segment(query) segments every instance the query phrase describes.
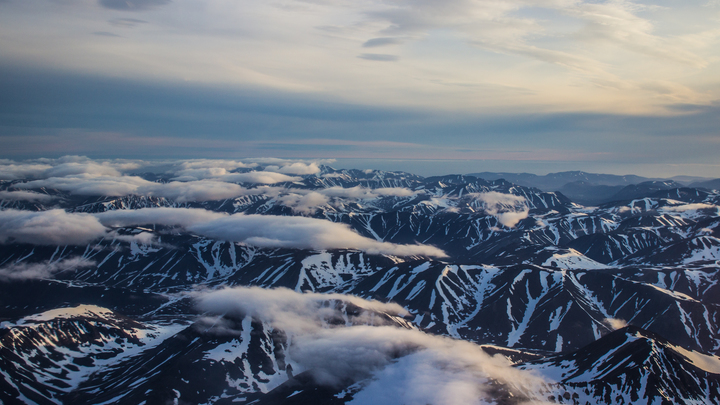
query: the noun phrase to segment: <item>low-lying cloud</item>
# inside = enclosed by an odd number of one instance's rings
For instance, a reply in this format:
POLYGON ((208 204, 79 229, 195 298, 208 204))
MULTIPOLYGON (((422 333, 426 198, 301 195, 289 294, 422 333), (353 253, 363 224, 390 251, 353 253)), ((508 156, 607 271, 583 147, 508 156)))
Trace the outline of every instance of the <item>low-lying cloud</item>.
POLYGON ((277 201, 284 205, 293 209, 293 211, 306 214, 311 214, 316 211, 317 208, 328 203, 330 198, 318 192, 313 191, 303 195, 301 194, 291 193, 278 197, 277 201))
POLYGON ((193 233, 214 239, 240 242, 259 247, 324 250, 335 249, 357 249, 372 254, 385 254, 399 256, 419 256, 446 257, 442 250, 428 245, 402 245, 377 241, 357 234, 349 226, 321 219, 289 216, 253 215, 237 214, 231 215, 199 209, 179 208, 145 208, 137 210, 120 210, 94 214, 103 225, 119 227, 152 224, 171 226, 181 226, 193 233))
POLYGON ((15 184, 14 187, 21 189, 32 189, 47 188, 65 191, 75 195, 92 196, 111 196, 115 197, 136 194, 139 187, 146 186, 151 186, 156 183, 148 181, 136 176, 97 176, 86 174, 82 174, 64 177, 52 177, 44 179, 15 184))
POLYGON ((521 220, 527 218, 529 210, 525 197, 491 191, 492 192, 477 193, 469 194, 469 196, 481 202, 485 211, 489 214, 497 218, 498 221, 505 226, 512 228, 521 220))
POLYGON ((0 191, 0 200, 11 201, 26 201, 35 202, 33 201, 42 202, 49 202, 56 198, 55 197, 47 194, 33 192, 21 191, 5 191, 0 191))
POLYGON ((154 183, 140 187, 135 192, 140 195, 161 197, 180 202, 196 202, 211 201, 235 198, 244 195, 253 194, 247 189, 234 183, 226 183, 218 181, 207 181, 176 182, 162 183, 154 183))
POLYGON ((151 196, 171 199, 178 202, 188 202, 193 201, 198 202, 228 199, 251 194, 257 194, 256 190, 252 191, 237 184, 211 180, 159 183, 149 181, 136 176, 93 176, 85 174, 65 177, 54 177, 15 184, 14 188, 29 189, 37 189, 43 187, 65 191, 73 195, 92 196, 102 196, 119 197, 131 195, 151 196))
POLYGON ((349 188, 345 188, 338 186, 315 190, 291 189, 284 190, 285 194, 277 198, 277 201, 284 205, 293 209, 293 211, 305 214, 311 214, 315 212, 318 207, 328 204, 338 207, 342 203, 350 201, 356 201, 366 199, 375 199, 381 197, 391 196, 398 197, 408 197, 418 193, 406 188, 385 188, 371 189, 359 186, 349 188))
POLYGON ((232 173, 220 177, 221 180, 229 182, 247 183, 260 184, 273 184, 298 181, 303 179, 299 177, 289 176, 282 173, 253 171, 252 172, 240 173, 232 173))
MULTIPOLYGON (((201 310, 215 314, 227 314, 237 317, 248 315, 282 327, 286 332, 302 332, 313 331, 322 327, 329 319, 344 319, 342 314, 337 313, 337 307, 325 305, 330 300, 342 301, 370 311, 385 313, 394 316, 404 316, 409 313, 398 304, 367 300, 355 296, 340 294, 324 294, 311 292, 303 293, 298 293, 285 288, 269 289, 258 287, 234 287, 216 290, 193 293, 197 304, 201 310)), ((361 316, 352 318, 367 320, 361 316)), ((378 317, 377 322, 382 322, 378 317)))
POLYGON ((358 382, 365 388, 355 396, 352 403, 365 404, 391 403, 478 404, 489 398, 488 390, 490 382, 499 382, 509 388, 517 398, 536 392, 541 380, 530 373, 512 368, 503 356, 490 356, 473 343, 427 334, 418 330, 393 326, 390 322, 372 314, 402 315, 405 310, 394 304, 385 304, 339 294, 298 293, 287 289, 264 290, 259 288, 238 287, 195 293, 198 308, 210 314, 254 317, 287 334, 291 343, 286 352, 286 360, 297 371, 309 370, 320 384, 337 385, 347 381, 358 382), (342 309, 344 305, 332 305, 331 300, 351 303, 364 310, 362 315, 349 317, 342 309), (348 319, 351 323, 341 322, 330 322, 337 319, 348 319))
POLYGON ((447 257, 443 251, 435 247, 427 245, 402 245, 385 242, 381 242, 361 236, 355 232, 347 225, 314 218, 259 215, 250 215, 237 214, 188 227, 189 231, 215 239, 246 243, 255 246, 273 248, 279 247, 301 249, 325 250, 332 249, 357 249, 372 254, 385 254, 399 256, 418 256, 447 257))
POLYGON ((267 166, 264 170, 275 172, 287 174, 298 175, 309 175, 319 173, 320 169, 317 163, 310 163, 296 162, 281 166, 273 165, 267 166))
POLYGON ((361 186, 357 186, 350 188, 345 188, 336 186, 320 190, 317 191, 329 197, 356 199, 373 199, 382 196, 408 197, 417 193, 406 188, 385 188, 369 189, 361 186))
POLYGON ((117 210, 94 214, 68 213, 60 209, 38 212, 11 210, 0 211, 0 243, 10 243, 14 242, 44 245, 83 245, 108 235, 109 227, 124 227, 154 224, 168 226, 180 226, 192 233, 213 239, 237 242, 260 247, 324 250, 337 249, 357 249, 372 254, 384 254, 398 256, 416 256, 447 257, 443 250, 427 245, 402 245, 377 241, 357 234, 348 225, 336 223, 321 219, 303 217, 235 214, 231 215, 201 209, 175 208, 164 207, 133 210, 117 210))
POLYGON ((215 212, 203 209, 181 208, 172 208, 163 207, 159 208, 144 208, 136 210, 120 210, 108 211, 101 213, 93 214, 102 225, 113 227, 125 227, 154 224, 156 225, 190 227, 194 225, 228 217, 228 214, 215 212))
POLYGON ((44 164, 34 164, 16 163, 8 161, 4 161, 6 163, 0 164, 0 180, 13 180, 29 178, 35 178, 40 176, 47 170, 52 168, 52 166, 44 164))
POLYGON ((0 267, 0 281, 15 281, 35 279, 43 279, 52 278, 56 273, 95 266, 96 262, 79 257, 74 257, 54 262, 32 263, 14 263, 0 267))
POLYGON ((628 325, 626 321, 622 319, 616 318, 606 318, 604 323, 614 330, 622 329, 628 325))
POLYGON ((88 214, 68 213, 60 209, 36 212, 13 210, 0 210, 0 243, 24 243, 40 245, 85 245, 106 234, 108 230, 94 217, 88 214))

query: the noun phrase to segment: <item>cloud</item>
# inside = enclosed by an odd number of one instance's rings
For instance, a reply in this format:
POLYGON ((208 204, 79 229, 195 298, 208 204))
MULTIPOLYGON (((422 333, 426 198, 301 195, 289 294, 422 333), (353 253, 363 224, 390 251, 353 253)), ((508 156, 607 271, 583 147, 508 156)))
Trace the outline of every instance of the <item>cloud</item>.
POLYGON ((390 62, 396 61, 400 58, 396 55, 382 54, 368 53, 364 53, 360 55, 359 54, 358 58, 372 61, 375 61, 390 62))
POLYGON ((399 256, 419 256, 446 257, 445 253, 441 250, 432 246, 424 245, 401 245, 385 242, 381 242, 361 236, 352 230, 346 225, 319 219, 303 217, 286 217, 263 215, 250 215, 236 214, 231 216, 188 227, 188 230, 214 239, 241 242, 256 246, 274 248, 279 247, 301 249, 326 250, 331 249, 357 249, 372 254, 385 254, 399 256))
POLYGON ((114 33, 105 31, 96 31, 98 32, 93 32, 93 35, 109 37, 119 37, 121 36, 114 33))
POLYGON ((496 217, 500 223, 507 227, 513 227, 521 220, 527 218, 529 211, 525 197, 491 191, 491 192, 467 194, 468 196, 482 202, 483 208, 487 213, 496 217))
MULTIPOLYGON (((9 161, 5 164, 0 164, 0 179, 18 179, 41 178, 17 184, 13 187, 25 189, 49 188, 67 191, 75 195, 98 196, 115 196, 138 195, 162 197, 181 202, 218 200, 258 193, 241 187, 234 183, 271 184, 298 181, 302 178, 274 172, 260 172, 236 173, 228 171, 242 168, 255 167, 256 163, 246 164, 238 161, 226 160, 196 160, 171 164, 172 168, 166 172, 175 175, 169 183, 152 182, 137 176, 123 175, 123 172, 149 166, 148 162, 132 161, 115 161, 97 162, 82 156, 66 156, 57 160, 43 159, 51 164, 19 164, 9 161)), ((319 170, 316 165, 291 166, 297 171, 303 170, 308 171, 319 170)), ((158 165, 167 167, 167 163, 158 165)))
POLYGON ((320 206, 328 203, 329 199, 328 197, 320 193, 313 191, 303 195, 292 193, 278 197, 277 200, 282 204, 293 209, 294 211, 306 214, 312 214, 320 206))
POLYGON ((621 319, 615 318, 606 318, 604 323, 606 324, 613 329, 616 330, 623 328, 627 326, 627 321, 621 319))
POLYGON ((660 211, 673 212, 677 212, 681 213, 689 211, 708 210, 718 210, 718 206, 712 204, 702 203, 692 203, 690 204, 684 204, 676 206, 666 206, 661 208, 660 211))
POLYGON ((61 177, 86 174, 94 176, 120 176, 121 174, 117 169, 106 163, 84 162, 70 162, 59 164, 45 171, 44 175, 47 177, 61 177))
POLYGON ((95 266, 96 262, 80 257, 74 257, 55 262, 33 263, 14 263, 0 267, 0 281, 13 281, 35 279, 42 279, 51 278, 55 273, 89 267, 95 266))
POLYGON ((15 184, 14 187, 24 189, 35 189, 44 187, 66 191, 76 195, 95 196, 122 196, 136 194, 139 187, 144 186, 148 188, 155 187, 155 183, 146 180, 135 176, 97 176, 84 173, 65 177, 51 177, 46 179, 29 181, 29 182, 15 184))
POLYGON ((98 162, 83 156, 64 156, 57 159, 40 159, 20 163, 9 160, 4 160, 0 159, 0 180, 39 179, 44 179, 54 177, 63 177, 77 175, 87 175, 88 177, 111 176, 120 176, 122 172, 136 169, 142 167, 145 162, 124 160, 106 161, 98 162))
POLYGON ((384 188, 370 189, 359 186, 348 188, 344 188, 339 186, 336 186, 316 191, 330 197, 353 199, 373 199, 382 196, 386 196, 405 197, 413 195, 418 193, 406 188, 384 188))
POLYGON ((261 247, 323 250, 336 249, 357 249, 372 254, 385 254, 399 256, 416 256, 447 257, 441 249, 426 245, 401 245, 377 241, 361 236, 344 224, 334 223, 327 220, 303 217, 235 214, 229 215, 200 209, 180 208, 144 208, 137 210, 119 210, 93 214, 98 221, 106 226, 121 227, 139 225, 156 224, 170 226, 181 226, 193 233, 213 239, 239 242, 261 247))
POLYGON ((381 37, 379 38, 373 38, 363 43, 362 47, 379 47, 398 44, 402 42, 395 38, 385 37, 381 37))
MULTIPOLYGON (((285 288, 269 289, 257 287, 227 287, 217 290, 192 293, 197 305, 201 310, 215 314, 228 314, 236 317, 251 316, 273 324, 288 332, 303 332, 312 331, 322 327, 329 319, 344 319, 335 306, 326 305, 328 301, 335 300, 350 303, 360 308, 376 312, 380 312, 395 316, 404 316, 408 314, 404 308, 394 303, 384 303, 373 300, 367 300, 354 296, 341 294, 299 293, 285 288)), ((355 320, 367 321, 360 314, 355 320)), ((376 322, 386 324, 379 317, 376 322)))
POLYGON ((240 287, 194 293, 197 308, 212 314, 225 314, 236 317, 250 316, 288 334, 290 345, 286 352, 286 360, 297 371, 309 370, 318 382, 325 385, 336 385, 349 379, 361 383, 364 389, 356 395, 353 403, 366 404, 405 403, 478 404, 488 396, 486 389, 491 380, 505 384, 517 398, 537 391, 542 380, 530 373, 512 368, 509 362, 502 356, 490 357, 477 344, 428 334, 418 330, 398 327, 392 320, 393 316, 402 315, 404 311, 401 307, 339 294, 298 293, 287 289, 267 289, 240 287), (342 311, 348 302, 360 308, 359 314, 354 311, 342 311))
POLYGON ((27 243, 39 245, 56 245, 60 246, 71 245, 83 245, 105 235, 108 230, 94 217, 87 214, 70 214, 60 209, 36 212, 12 210, 6 210, 0 211, 0 243, 27 243))
POLYGON ((374 190, 358 186, 347 188, 342 187, 338 186, 328 188, 318 191, 321 193, 329 197, 341 198, 354 199, 362 199, 375 198, 380 195, 373 192, 374 190))
POLYGON ((8 163, 0 164, 0 180, 14 180, 40 177, 45 171, 52 168, 52 166, 46 164, 28 163, 17 163, 10 161, 5 161, 8 163))
POLYGON ((136 210, 116 210, 93 214, 103 225, 114 227, 123 227, 152 224, 170 226, 177 226, 186 227, 227 217, 229 214, 219 213, 203 209, 183 208, 172 208, 163 207, 159 208, 144 208, 136 210))
POLYGON ((136 176, 92 176, 86 174, 64 177, 55 177, 15 184, 14 188, 33 189, 44 187, 66 191, 74 195, 95 196, 110 196, 117 197, 131 195, 153 196, 171 199, 178 202, 222 200, 257 193, 235 184, 211 180, 161 183, 151 182, 136 176))
POLYGON ((578 35, 591 42, 601 40, 612 42, 631 51, 668 60, 672 60, 702 68, 707 65, 707 61, 675 43, 669 39, 653 35, 655 28, 650 20, 644 19, 636 15, 637 12, 645 10, 649 7, 630 2, 622 1, 612 1, 600 3, 577 3, 570 7, 564 7, 560 9, 563 13, 583 19, 587 24, 578 35))
POLYGON ((33 192, 19 191, 0 191, 0 200, 11 201, 32 201, 47 202, 51 201, 57 197, 49 195, 40 193, 33 192))
MULTIPOLYGON (((168 173, 172 173, 177 176, 192 175, 192 173, 204 174, 211 176, 215 176, 229 173, 231 171, 238 169, 243 169, 257 167, 256 163, 247 164, 243 162, 235 160, 211 159, 195 159, 175 163, 173 168, 168 170, 168 173), (193 170, 198 170, 197 172, 193 172, 193 170), (203 170, 208 170, 205 172, 201 171, 203 170)), ((206 178, 208 177, 199 177, 196 179, 206 178)))
POLYGON ((130 27, 134 27, 140 24, 145 24, 148 22, 147 21, 131 18, 116 18, 118 19, 109 20, 108 22, 112 25, 119 27, 130 28, 130 27))
POLYGON ((240 196, 254 193, 245 188, 235 184, 216 181, 204 180, 202 181, 159 183, 154 183, 136 188, 135 194, 168 198, 178 202, 182 202, 197 201, 197 202, 218 200, 234 198, 240 196))
POLYGON ((174 172, 175 177, 171 178, 171 180, 184 181, 193 181, 213 178, 217 178, 229 174, 228 170, 224 168, 220 167, 206 167, 204 168, 197 168, 185 169, 174 172))
POLYGON ((110 9, 126 11, 140 11, 149 9, 155 7, 164 5, 170 3, 170 0, 99 0, 99 4, 102 6, 110 9))
POLYGON ((514 212, 505 212, 492 214, 497 218, 499 222, 505 226, 510 228, 514 227, 517 223, 523 219, 527 218, 528 214, 528 210, 526 208, 524 211, 514 212))
POLYGON ((178 166, 183 169, 204 168, 223 168, 228 170, 232 170, 240 168, 249 168, 257 166, 255 163, 247 164, 241 161, 236 160, 216 159, 193 159, 191 160, 181 161, 178 166))
POLYGON ((185 181, 212 179, 220 181, 240 183, 269 184, 274 184, 284 182, 290 182, 302 180, 301 178, 271 171, 254 171, 239 173, 230 172, 226 168, 220 167, 204 167, 200 168, 190 168, 176 171, 172 180, 185 181))
POLYGON ((411 190, 406 188, 396 187, 391 188, 381 188, 373 189, 374 193, 377 193, 378 195, 385 196, 406 197, 411 196, 417 194, 417 192, 411 190))
POLYGON ((230 173, 219 178, 221 179, 230 182, 265 184, 273 184, 285 182, 293 182, 302 180, 301 178, 273 172, 265 172, 251 171, 253 172, 241 173, 230 173))
POLYGON ((264 169, 267 171, 270 171, 287 174, 304 175, 317 174, 320 170, 319 166, 315 162, 308 164, 300 162, 294 162, 296 163, 287 164, 279 167, 275 165, 268 166, 264 169))
MULTIPOLYGON (((115 232, 111 234, 111 235, 114 240, 122 241, 128 243, 132 243, 132 242, 144 245, 160 245, 157 238, 153 233, 147 232, 142 232, 137 234, 129 235, 123 235, 115 232)), ((172 247, 169 245, 163 245, 164 246, 172 247)))
MULTIPOLYGON (((317 208, 330 202, 330 199, 342 199, 331 203, 336 206, 342 202, 366 199, 374 199, 383 196, 408 197, 417 193, 406 188, 385 188, 371 189, 360 186, 345 188, 339 186, 335 186, 324 189, 312 190, 314 191, 299 189, 288 189, 284 190, 287 194, 281 196, 277 198, 280 203, 291 208, 295 211, 307 214, 312 214, 317 208)), ((284 191, 275 189, 275 191, 281 193, 284 191)))

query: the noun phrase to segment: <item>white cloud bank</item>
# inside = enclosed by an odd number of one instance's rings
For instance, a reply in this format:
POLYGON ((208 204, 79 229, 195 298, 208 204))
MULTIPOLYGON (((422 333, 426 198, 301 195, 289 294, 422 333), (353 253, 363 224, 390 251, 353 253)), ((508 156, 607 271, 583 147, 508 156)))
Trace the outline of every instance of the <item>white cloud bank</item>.
MULTIPOLYGON (((264 195, 268 197, 280 197, 278 201, 298 212, 308 214, 333 199, 360 200, 387 196, 406 197, 417 193, 406 188, 386 188, 370 189, 359 186, 350 188, 336 187, 314 190, 291 188, 265 187, 269 185, 302 181, 298 175, 316 174, 321 170, 317 162, 270 161, 277 164, 267 165, 263 171, 253 171, 238 173, 232 170, 254 168, 259 164, 224 160, 196 160, 184 162, 157 163, 152 167, 149 162, 135 161, 100 162, 81 157, 69 156, 56 160, 41 159, 42 163, 18 163, 10 161, 0 161, 0 177, 29 180, 12 186, 17 189, 28 190, 47 188, 65 191, 73 195, 119 197, 134 195, 165 198, 181 203, 223 200, 249 195, 264 195), (138 176, 128 175, 122 172, 135 169, 159 170, 171 179, 166 183, 150 181, 138 176), (260 185, 252 188, 244 187, 236 183, 260 185)), ((26 191, 0 192, 0 198, 29 199, 33 197, 38 200, 42 199, 38 193, 32 194, 26 191)))
POLYGON ((306 175, 319 173, 320 169, 317 163, 313 162, 312 163, 294 162, 296 163, 291 163, 281 166, 271 165, 266 167, 265 170, 280 173, 296 175, 306 175))
POLYGON ((314 218, 258 215, 248 215, 236 214, 228 217, 191 226, 187 230, 215 239, 228 240, 263 247, 279 247, 320 250, 335 249, 357 249, 372 254, 386 254, 400 256, 420 256, 447 257, 441 249, 426 245, 402 245, 385 242, 381 242, 361 236, 355 232, 347 225, 314 218))
MULTIPOLYGON (((136 195, 162 197, 181 202, 196 201, 200 202, 227 199, 259 193, 234 183, 207 179, 186 181, 173 181, 166 183, 158 183, 149 181, 136 176, 97 176, 84 174, 65 177, 54 177, 15 184, 14 188, 27 189, 35 189, 43 187, 66 191, 74 195, 91 196, 105 196, 118 197, 130 195, 136 195)), ((289 180, 273 178, 274 175, 288 177, 274 173, 264 174, 260 172, 253 172, 249 173, 234 173, 225 177, 233 177, 232 181, 239 180, 239 176, 249 176, 241 182, 268 184, 289 180)))
POLYGON ((47 211, 36 212, 13 210, 6 210, 0 211, 0 243, 16 242, 43 245, 82 245, 87 244, 100 237, 104 236, 108 230, 94 217, 88 214, 67 213, 59 208, 47 211))
POLYGON ((391 321, 382 322, 383 317, 372 316, 372 312, 382 312, 391 316, 404 313, 396 304, 386 304, 338 294, 326 295, 311 293, 302 294, 286 289, 265 290, 255 287, 241 287, 195 293, 198 309, 217 315, 253 316, 288 334, 291 343, 286 353, 288 361, 298 366, 295 371, 311 370, 318 383, 332 385, 344 380, 360 381, 365 386, 350 403, 357 404, 480 404, 489 399, 488 390, 491 381, 497 381, 509 387, 515 395, 527 395, 537 391, 541 380, 532 374, 512 368, 507 360, 500 356, 491 357, 474 343, 430 335, 417 330, 390 326, 391 321), (368 311, 360 316, 350 318, 352 327, 343 322, 336 326, 328 320, 345 319, 339 306, 326 304, 330 300, 349 302, 368 311))
POLYGON ((323 250, 334 249, 357 249, 372 254, 385 254, 399 256, 421 256, 446 257, 441 249, 426 245, 402 245, 378 241, 361 236, 352 230, 349 226, 320 219, 300 217, 237 214, 231 215, 200 209, 174 208, 144 208, 137 210, 116 210, 96 214, 68 213, 60 209, 38 212, 11 210, 0 211, 0 243, 17 242, 44 245, 82 245, 109 234, 109 227, 120 227, 153 224, 182 227, 190 232, 213 239, 239 242, 261 247, 323 250))
POLYGON ((93 214, 103 225, 114 227, 123 227, 152 224, 170 226, 179 226, 187 228, 194 225, 211 221, 222 218, 227 218, 228 214, 215 212, 202 209, 180 208, 170 208, 162 207, 160 208, 144 208, 136 210, 120 210, 108 211, 101 213, 93 214))
POLYGON ((0 191, 0 200, 11 201, 29 201, 48 202, 52 201, 56 197, 46 194, 38 193, 34 192, 18 191, 0 191))

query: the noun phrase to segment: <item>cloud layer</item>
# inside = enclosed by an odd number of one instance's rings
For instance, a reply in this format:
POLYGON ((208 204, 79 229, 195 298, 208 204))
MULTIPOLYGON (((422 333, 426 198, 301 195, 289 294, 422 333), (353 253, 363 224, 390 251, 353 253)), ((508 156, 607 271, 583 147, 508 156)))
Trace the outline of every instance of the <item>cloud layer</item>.
POLYGON ((363 382, 364 389, 357 395, 352 403, 364 404, 393 403, 479 404, 488 397, 487 392, 490 381, 497 381, 507 386, 517 395, 531 394, 542 380, 530 374, 511 368, 509 362, 501 356, 490 357, 473 343, 429 335, 414 329, 399 328, 371 313, 403 314, 404 310, 394 304, 385 304, 342 295, 301 294, 287 289, 268 290, 240 287, 195 293, 198 308, 210 314, 254 317, 289 335, 291 344, 287 351, 287 360, 298 371, 310 370, 320 383, 332 385, 348 379, 363 382), (351 303, 365 310, 363 314, 349 318, 342 310, 343 306, 331 304, 333 300, 351 303), (350 327, 345 320, 335 327, 331 320, 344 319, 351 321, 350 327))
POLYGON ((86 214, 71 214, 59 209, 55 209, 47 211, 37 212, 11 210, 0 210, 0 243, 25 243, 41 245, 82 245, 87 244, 100 237, 104 236, 108 230, 93 216, 86 214))
POLYGON ((121 227, 153 224, 181 227, 192 233, 214 239, 238 242, 261 247, 323 250, 334 249, 357 249, 372 254, 383 254, 399 256, 421 256, 446 257, 441 249, 426 245, 402 245, 377 241, 361 236, 345 225, 320 219, 303 217, 235 214, 231 215, 200 209, 178 208, 144 208, 136 210, 115 210, 96 214, 68 213, 60 209, 38 212, 11 210, 0 211, 0 243, 16 242, 43 245, 84 245, 109 234, 109 227, 121 227))
POLYGON ((11 201, 28 201, 49 202, 55 199, 55 197, 47 194, 38 193, 34 192, 18 191, 0 191, 0 200, 11 201))
POLYGON ((381 242, 361 236, 352 230, 346 225, 313 218, 258 215, 245 215, 238 214, 188 227, 190 231, 215 239, 236 241, 263 247, 279 247, 320 250, 333 249, 357 249, 372 254, 386 254, 400 256, 422 256, 443 257, 447 256, 442 250, 428 245, 401 245, 385 242, 381 242))

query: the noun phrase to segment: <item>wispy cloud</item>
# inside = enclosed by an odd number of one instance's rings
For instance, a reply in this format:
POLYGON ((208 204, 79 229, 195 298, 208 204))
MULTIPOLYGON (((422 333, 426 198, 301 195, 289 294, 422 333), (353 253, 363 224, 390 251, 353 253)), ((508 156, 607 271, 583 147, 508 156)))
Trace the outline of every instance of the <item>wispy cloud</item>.
POLYGON ((29 263, 20 262, 7 265, 0 267, 0 282, 28 280, 33 279, 44 279, 53 277, 57 273, 95 266, 96 262, 80 257, 74 257, 55 262, 29 263))
POLYGON ((524 197, 490 191, 490 192, 468 194, 468 196, 476 199, 482 203, 482 207, 487 213, 496 217, 502 225, 512 228, 521 220, 527 218, 529 211, 527 200, 524 197))
POLYGON ((402 43, 402 41, 396 38, 388 37, 380 37, 378 38, 373 38, 368 40, 364 42, 362 46, 368 48, 381 47, 391 45, 396 45, 402 43))
POLYGON ((135 27, 142 24, 146 24, 148 22, 143 20, 131 18, 118 18, 107 21, 111 24, 118 27, 129 28, 135 27))
POLYGON ((17 191, 8 191, 4 190, 0 192, 0 200, 11 201, 30 201, 49 202, 55 199, 56 197, 51 195, 40 193, 35 192, 17 191))
POLYGON ((120 37, 120 35, 111 32, 105 31, 95 31, 97 32, 93 32, 93 35, 108 37, 120 37))
POLYGON ((358 58, 372 61, 391 62, 397 61, 400 58, 396 55, 384 54, 366 53, 358 55, 358 58))
POLYGON ((126 11, 141 11, 164 5, 170 3, 170 0, 99 0, 99 4, 102 6, 110 9, 126 11))
POLYGON ((345 295, 300 293, 285 289, 236 288, 194 293, 199 310, 212 314, 239 317, 250 316, 286 333, 292 341, 292 349, 288 351, 286 360, 297 371, 309 370, 319 384, 332 386, 349 379, 355 382, 365 381, 364 389, 354 397, 354 402, 362 404, 395 403, 475 404, 492 398, 486 389, 490 380, 501 383, 511 391, 516 398, 530 395, 530 399, 541 400, 538 394, 542 380, 531 373, 512 368, 509 362, 501 356, 491 357, 473 343, 425 334, 421 331, 393 326, 390 317, 404 314, 404 310, 396 304, 386 304, 345 295), (346 315, 340 309, 349 304, 359 307, 359 314, 346 315), (334 319, 342 319, 340 326, 332 327, 334 319))

